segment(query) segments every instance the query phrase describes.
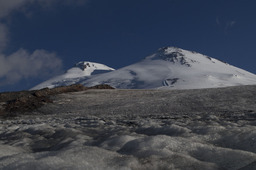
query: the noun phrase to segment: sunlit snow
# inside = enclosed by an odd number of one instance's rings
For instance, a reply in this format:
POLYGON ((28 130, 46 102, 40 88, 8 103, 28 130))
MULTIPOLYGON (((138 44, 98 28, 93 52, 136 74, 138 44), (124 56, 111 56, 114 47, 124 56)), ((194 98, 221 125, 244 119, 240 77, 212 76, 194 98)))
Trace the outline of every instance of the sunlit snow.
POLYGON ((189 89, 212 88, 232 86, 243 85, 249 85, 256 84, 256 75, 213 58, 194 52, 172 47, 160 48, 156 53, 147 57, 143 60, 139 62, 108 73, 94 75, 88 74, 84 75, 79 73, 73 72, 68 74, 68 77, 63 76, 51 79, 33 88, 33 89, 37 89, 45 87, 52 87, 64 85, 68 85, 78 83, 84 84, 86 86, 92 86, 100 84, 108 84, 115 88, 126 89, 189 89))
POLYGON ((66 73, 62 75, 52 78, 34 87, 33 89, 37 89, 46 88, 44 87, 52 88, 64 85, 69 85, 74 84, 82 78, 85 78, 92 75, 105 73, 111 71, 115 70, 114 69, 105 65, 93 62, 83 61, 85 62, 80 62, 78 63, 73 67, 66 71, 66 73))

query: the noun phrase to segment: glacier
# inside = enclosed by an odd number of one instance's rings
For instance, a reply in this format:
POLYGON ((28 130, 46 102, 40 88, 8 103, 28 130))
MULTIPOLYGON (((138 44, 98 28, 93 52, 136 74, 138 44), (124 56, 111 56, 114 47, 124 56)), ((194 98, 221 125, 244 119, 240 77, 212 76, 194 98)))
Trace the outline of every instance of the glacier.
POLYGON ((224 169, 233 170, 256 169, 256 85, 252 86, 242 86, 219 88, 188 90, 160 90, 116 89, 108 90, 99 89, 68 93, 52 96, 53 101, 34 111, 12 117, 0 119, 0 169, 88 169, 92 170, 107 169, 134 169, 150 170, 163 169, 203 169, 210 170, 224 169))

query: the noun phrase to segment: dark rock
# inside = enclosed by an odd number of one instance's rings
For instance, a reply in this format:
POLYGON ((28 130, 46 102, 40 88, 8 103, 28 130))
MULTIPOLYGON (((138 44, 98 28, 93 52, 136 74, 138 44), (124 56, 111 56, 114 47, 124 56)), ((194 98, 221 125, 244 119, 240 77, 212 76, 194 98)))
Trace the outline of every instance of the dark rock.
POLYGON ((103 85, 98 85, 91 87, 88 88, 90 89, 115 89, 109 85, 105 84, 101 84, 103 85))
POLYGON ((76 84, 74 85, 57 87, 52 89, 46 88, 38 90, 31 91, 9 92, 4 93, 0 93, 0 116, 6 116, 4 117, 14 116, 18 114, 29 112, 30 112, 39 108, 45 104, 53 102, 50 97, 54 95, 60 94, 62 93, 75 92, 82 91, 90 89, 114 89, 114 88, 108 85, 99 85, 91 87, 86 87, 80 84, 76 84))

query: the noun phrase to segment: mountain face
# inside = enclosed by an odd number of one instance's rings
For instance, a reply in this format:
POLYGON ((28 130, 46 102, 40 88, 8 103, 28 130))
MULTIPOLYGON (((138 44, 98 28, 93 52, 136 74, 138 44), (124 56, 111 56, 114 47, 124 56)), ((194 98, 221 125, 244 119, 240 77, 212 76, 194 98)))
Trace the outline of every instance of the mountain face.
POLYGON ((143 60, 137 63, 116 70, 103 65, 105 70, 115 70, 110 72, 93 75, 90 69, 94 70, 94 67, 87 68, 86 62, 78 63, 77 66, 68 70, 66 74, 57 77, 36 86, 32 89, 37 89, 45 87, 54 87, 62 85, 68 85, 76 83, 80 83, 86 86, 92 86, 100 84, 108 84, 116 88, 131 89, 149 89, 153 88, 162 89, 189 89, 212 88, 231 86, 256 84, 256 75, 213 58, 197 53, 173 47, 160 48, 156 53, 147 57, 143 60), (84 66, 86 70, 83 70, 84 66))
POLYGON ((32 88, 32 90, 37 89, 46 88, 44 87, 52 88, 60 86, 65 86, 75 84, 83 79, 84 79, 89 76, 100 74, 115 70, 115 69, 112 68, 102 64, 91 62, 85 61, 75 64, 72 68, 68 70, 62 75, 55 77, 44 82, 32 88))

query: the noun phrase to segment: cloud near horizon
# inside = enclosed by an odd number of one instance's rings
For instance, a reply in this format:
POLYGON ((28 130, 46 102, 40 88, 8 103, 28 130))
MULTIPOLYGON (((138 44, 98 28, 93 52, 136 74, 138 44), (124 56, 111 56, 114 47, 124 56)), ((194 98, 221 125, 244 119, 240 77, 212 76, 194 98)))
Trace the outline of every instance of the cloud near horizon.
POLYGON ((23 49, 19 49, 19 50, 12 54, 8 56, 6 56, 2 54, 0 54, 0 86, 2 86, 15 83, 23 79, 31 78, 40 77, 44 78, 45 77, 53 76, 61 72, 62 68, 62 63, 61 59, 58 58, 55 53, 51 53, 45 50, 35 50, 32 54, 27 51, 23 49))
POLYGON ((29 11, 29 5, 39 5, 43 9, 49 9, 54 8, 58 5, 77 6, 83 5, 89 0, 14 0, 8 1, 4 0, 0 0, 0 87, 6 85, 12 84, 24 79, 32 78, 37 77, 48 78, 55 75, 62 70, 62 61, 56 54, 43 49, 39 50, 38 49, 34 50, 31 54, 25 49, 20 49, 12 54, 7 56, 3 52, 8 45, 9 39, 9 31, 7 25, 2 21, 7 18, 11 17, 11 13, 15 11, 20 11, 24 13, 24 14, 28 13, 33 15, 33 11, 29 11))

